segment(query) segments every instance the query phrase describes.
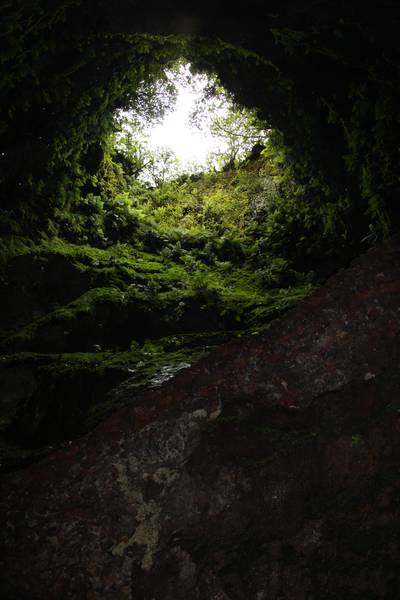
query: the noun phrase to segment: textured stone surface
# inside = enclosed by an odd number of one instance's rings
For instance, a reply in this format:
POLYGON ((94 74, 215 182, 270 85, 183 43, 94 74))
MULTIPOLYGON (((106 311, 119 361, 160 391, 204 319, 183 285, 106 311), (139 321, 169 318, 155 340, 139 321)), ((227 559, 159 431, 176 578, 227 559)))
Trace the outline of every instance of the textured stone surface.
POLYGON ((367 599, 394 600, 400 588, 399 553, 400 363, 400 247, 392 242, 357 259, 349 269, 336 275, 317 293, 274 324, 267 333, 244 342, 235 342, 221 347, 194 367, 182 371, 160 388, 141 397, 86 436, 27 469, 2 477, 1 496, 4 525, 1 529, 2 599, 166 600, 292 600, 367 599))

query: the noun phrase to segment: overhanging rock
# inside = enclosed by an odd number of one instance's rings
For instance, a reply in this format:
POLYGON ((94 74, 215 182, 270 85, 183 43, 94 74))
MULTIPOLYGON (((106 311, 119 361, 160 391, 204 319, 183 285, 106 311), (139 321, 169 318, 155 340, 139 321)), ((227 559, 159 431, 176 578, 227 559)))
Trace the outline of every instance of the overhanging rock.
POLYGON ((400 366, 400 246, 394 242, 371 251, 334 277, 314 295, 277 322, 264 335, 222 346, 194 367, 182 371, 160 388, 139 398, 84 437, 34 465, 3 477, 1 499, 4 524, 1 530, 1 597, 5 600, 65 600, 244 600, 369 599, 393 600, 400 589, 399 550, 400 366))

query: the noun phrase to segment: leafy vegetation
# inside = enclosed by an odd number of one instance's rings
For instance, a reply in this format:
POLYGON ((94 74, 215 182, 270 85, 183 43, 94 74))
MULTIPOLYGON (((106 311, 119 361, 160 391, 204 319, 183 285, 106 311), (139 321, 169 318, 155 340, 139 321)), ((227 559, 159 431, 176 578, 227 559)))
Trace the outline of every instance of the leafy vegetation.
MULTIPOLYGON (((270 10, 260 4, 244 12, 238 4, 227 21, 226 15, 207 2, 192 8, 194 22, 203 23, 208 38, 184 35, 179 30, 179 6, 174 8, 175 17, 160 15, 151 33, 140 33, 151 20, 129 2, 121 1, 113 12, 106 2, 58 0, 51 5, 44 1, 1 3, 2 70, 1 83, 3 112, 0 120, 1 168, 0 180, 4 212, 0 221, 1 230, 27 233, 27 228, 46 229, 55 209, 69 207, 79 200, 90 178, 101 163, 113 125, 114 110, 134 108, 154 117, 151 101, 154 85, 164 85, 168 106, 169 91, 164 72, 184 56, 200 71, 217 74, 223 85, 241 106, 258 110, 258 117, 282 132, 298 182, 306 180, 322 190, 325 200, 351 203, 357 216, 368 219, 377 236, 388 235, 396 222, 398 177, 398 88, 397 84, 396 19, 376 20, 375 13, 391 15, 394 3, 386 2, 382 12, 376 2, 366 11, 359 11, 357 6, 321 8, 310 4, 299 11, 290 0, 270 10), (243 24, 243 34, 231 26, 237 21, 243 24), (172 35, 157 35, 166 30, 172 35)), ((357 233, 358 238, 368 235, 368 229, 357 233)))

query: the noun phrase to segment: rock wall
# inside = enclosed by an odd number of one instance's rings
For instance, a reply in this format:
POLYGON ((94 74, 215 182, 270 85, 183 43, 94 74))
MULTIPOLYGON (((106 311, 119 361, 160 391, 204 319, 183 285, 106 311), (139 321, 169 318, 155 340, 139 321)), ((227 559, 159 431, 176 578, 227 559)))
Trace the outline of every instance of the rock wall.
POLYGON ((264 335, 220 347, 194 367, 182 371, 158 389, 145 394, 84 437, 34 465, 3 477, 0 501, 5 518, 1 533, 1 597, 5 600, 84 600, 352 600, 395 600, 400 589, 399 548, 400 369, 400 245, 392 243, 371 251, 328 281, 321 290, 278 321, 264 335))

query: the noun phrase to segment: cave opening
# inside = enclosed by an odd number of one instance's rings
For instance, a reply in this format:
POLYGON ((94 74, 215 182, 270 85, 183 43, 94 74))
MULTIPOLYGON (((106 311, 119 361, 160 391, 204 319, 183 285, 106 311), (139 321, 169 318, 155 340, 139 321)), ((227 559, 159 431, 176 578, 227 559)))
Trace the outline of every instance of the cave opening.
POLYGON ((164 79, 153 82, 154 90, 150 97, 150 87, 143 82, 138 96, 146 96, 147 106, 141 100, 129 109, 116 111, 114 116, 116 129, 113 140, 115 148, 120 154, 121 161, 130 162, 132 173, 141 180, 152 185, 184 175, 189 176, 203 171, 220 170, 243 160, 259 147, 259 153, 267 141, 269 129, 268 125, 257 118, 256 111, 247 109, 235 103, 233 96, 224 89, 216 75, 193 71, 192 65, 181 60, 164 72, 164 79), (157 174, 157 161, 160 165, 157 174))
POLYGON ((282 3, 271 1, 265 8, 255 1, 246 12, 237 7, 227 15, 224 7, 212 7, 206 2, 189 10, 180 2, 160 8, 155 13, 128 0, 118 0, 112 10, 105 1, 99 3, 59 0, 51 5, 45 0, 38 0, 29 6, 5 3, 1 6, 3 21, 3 96, 4 114, 2 120, 1 183, 4 190, 3 206, 11 211, 3 220, 3 227, 16 205, 27 205, 27 210, 17 207, 18 218, 45 211, 46 205, 62 203, 71 191, 71 179, 84 179, 84 172, 95 168, 101 151, 98 146, 110 124, 110 113, 128 102, 129 93, 146 77, 153 78, 182 55, 202 68, 217 72, 223 84, 244 106, 256 107, 262 118, 282 132, 300 178, 318 179, 328 201, 335 201, 347 193, 361 215, 367 211, 381 233, 388 233, 393 210, 390 195, 396 185, 394 164, 396 160, 396 60, 393 36, 397 21, 385 19, 391 12, 391 2, 384 3, 382 12, 372 2, 366 11, 359 11, 358 2, 336 7, 324 2, 300 8, 292 0, 282 3))

